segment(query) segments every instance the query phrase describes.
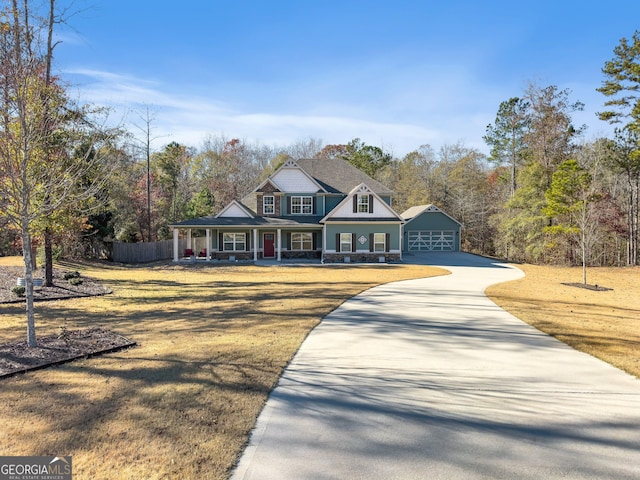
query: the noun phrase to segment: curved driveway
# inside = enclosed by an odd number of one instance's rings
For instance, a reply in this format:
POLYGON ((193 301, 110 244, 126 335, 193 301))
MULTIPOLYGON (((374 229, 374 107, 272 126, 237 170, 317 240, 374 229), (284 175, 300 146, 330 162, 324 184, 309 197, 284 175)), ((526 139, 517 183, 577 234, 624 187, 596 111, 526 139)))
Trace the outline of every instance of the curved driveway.
POLYGON ((522 277, 520 270, 466 254, 428 254, 404 260, 445 266, 453 275, 392 283, 376 287, 354 297, 326 317, 303 344, 270 397, 257 422, 249 444, 232 476, 233 480, 420 479, 640 479, 640 381, 607 364, 575 350, 529 326, 496 306, 482 294, 487 285, 522 277))

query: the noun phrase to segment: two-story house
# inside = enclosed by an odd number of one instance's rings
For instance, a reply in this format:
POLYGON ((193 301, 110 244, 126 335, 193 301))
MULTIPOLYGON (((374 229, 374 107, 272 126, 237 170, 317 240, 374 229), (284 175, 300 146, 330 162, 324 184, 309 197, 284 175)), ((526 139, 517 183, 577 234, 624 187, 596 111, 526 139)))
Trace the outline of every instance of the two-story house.
MULTIPOLYGON (((182 255, 179 249, 180 232, 186 232, 188 247, 183 255, 204 257, 208 260, 239 260, 317 258, 327 262, 389 262, 402 260, 403 234, 405 248, 425 243, 407 240, 417 238, 415 232, 404 232, 403 223, 414 220, 414 216, 406 220, 392 209, 392 191, 343 159, 313 159, 287 160, 249 195, 240 201, 233 201, 216 215, 189 220, 171 225, 174 236, 174 260, 178 262, 182 255)), ((452 243, 446 247, 452 250, 459 248, 459 223, 458 236, 451 234, 452 243)), ((435 212, 432 208, 423 212, 435 212)))

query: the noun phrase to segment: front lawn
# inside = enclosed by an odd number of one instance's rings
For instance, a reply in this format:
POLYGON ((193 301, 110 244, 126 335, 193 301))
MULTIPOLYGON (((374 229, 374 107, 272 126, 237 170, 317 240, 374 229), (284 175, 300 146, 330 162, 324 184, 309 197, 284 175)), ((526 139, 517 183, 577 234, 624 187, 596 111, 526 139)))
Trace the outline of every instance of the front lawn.
MULTIPOLYGON (((40 303, 36 304, 37 335, 55 335, 63 325, 67 330, 97 326, 115 331, 138 343, 136 348, 5 379, 0 382, 0 452, 4 455, 73 455, 74 479, 226 478, 242 448, 271 388, 310 330, 325 316, 348 298, 375 285, 398 280, 431 276, 446 273, 436 268, 404 265, 260 266, 229 266, 159 265, 143 267, 125 267, 105 264, 64 266, 100 280, 114 292, 108 296, 40 303)), ((24 306, 20 304, 0 305, 0 344, 25 338, 24 306)), ((8 263, 0 258, 0 268, 8 263)))
POLYGON ((491 299, 503 308, 524 321, 568 344, 578 350, 588 353, 640 378, 640 267, 621 268, 588 268, 589 284, 605 287, 605 291, 574 287, 567 283, 581 283, 582 269, 578 267, 571 268, 547 266, 518 265, 527 274, 523 279, 492 286, 486 292, 491 299))

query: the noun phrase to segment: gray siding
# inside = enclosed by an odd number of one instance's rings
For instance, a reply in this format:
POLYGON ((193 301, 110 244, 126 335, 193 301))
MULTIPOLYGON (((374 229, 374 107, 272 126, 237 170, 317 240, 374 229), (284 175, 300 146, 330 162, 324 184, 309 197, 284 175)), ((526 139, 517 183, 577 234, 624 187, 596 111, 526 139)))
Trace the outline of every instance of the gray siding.
POLYGON ((369 235, 372 233, 382 233, 389 234, 389 250, 400 250, 399 230, 400 230, 399 224, 368 224, 328 224, 326 227, 326 243, 325 250, 336 251, 336 234, 341 233, 355 233, 357 239, 361 236, 365 236, 366 242, 361 244, 356 240, 356 251, 369 252, 369 235))
POLYGON ((460 247, 460 225, 455 221, 442 212, 424 212, 409 221, 404 225, 403 251, 409 251, 408 238, 408 233, 414 231, 452 231, 455 235, 455 251, 459 251, 460 247))

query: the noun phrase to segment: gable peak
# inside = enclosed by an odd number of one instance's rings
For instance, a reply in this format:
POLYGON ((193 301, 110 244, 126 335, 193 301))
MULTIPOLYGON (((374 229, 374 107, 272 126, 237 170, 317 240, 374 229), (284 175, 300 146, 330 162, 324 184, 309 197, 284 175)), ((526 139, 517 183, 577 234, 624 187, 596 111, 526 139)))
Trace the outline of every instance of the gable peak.
POLYGON ((282 166, 282 168, 300 168, 299 165, 292 159, 290 158, 286 160, 286 161, 282 166))
POLYGON ((351 194, 374 194, 373 190, 364 183, 361 183, 353 189, 350 193, 351 194))

